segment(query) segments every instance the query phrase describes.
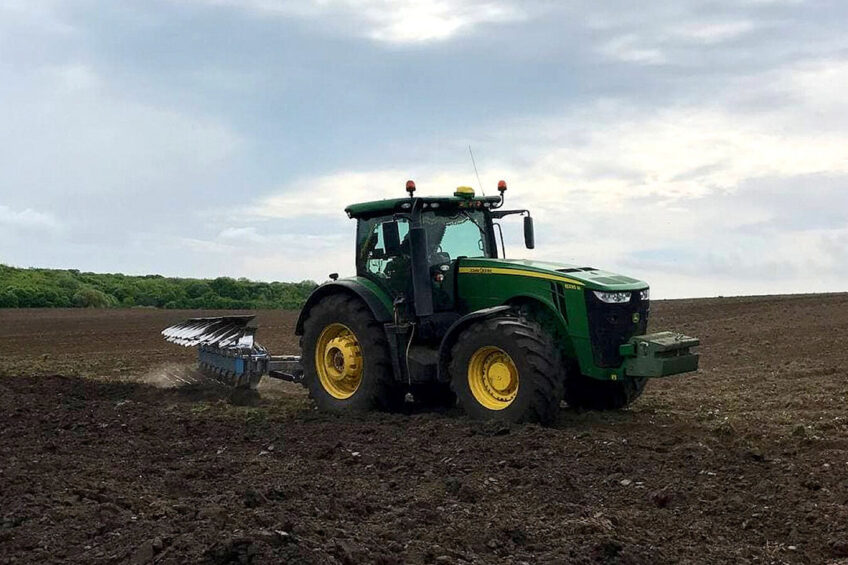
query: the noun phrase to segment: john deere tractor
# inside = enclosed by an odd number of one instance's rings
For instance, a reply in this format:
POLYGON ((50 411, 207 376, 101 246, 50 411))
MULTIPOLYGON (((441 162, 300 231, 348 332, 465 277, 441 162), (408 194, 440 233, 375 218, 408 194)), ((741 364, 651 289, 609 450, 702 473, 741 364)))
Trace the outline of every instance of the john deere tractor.
POLYGON ((621 409, 641 395, 648 379, 697 370, 699 355, 691 351, 699 340, 672 332, 646 334, 650 307, 648 285, 640 280, 585 266, 506 258, 500 221, 512 215, 522 216, 526 248, 534 249, 534 226, 529 210, 503 210, 506 182, 499 182, 499 196, 477 196, 470 187, 460 187, 449 197, 417 197, 413 181, 407 183, 408 197, 353 204, 345 210, 357 223, 355 253, 356 275, 341 279, 335 274, 310 295, 295 326, 301 341, 302 356, 273 356, 255 342, 250 316, 192 319, 162 331, 166 338, 179 344, 199 346, 200 365, 235 386, 255 387, 262 375, 303 383, 320 409, 337 412, 398 408, 411 395, 415 402, 436 406, 460 405, 469 416, 479 419, 551 422, 563 401, 578 409, 621 409))

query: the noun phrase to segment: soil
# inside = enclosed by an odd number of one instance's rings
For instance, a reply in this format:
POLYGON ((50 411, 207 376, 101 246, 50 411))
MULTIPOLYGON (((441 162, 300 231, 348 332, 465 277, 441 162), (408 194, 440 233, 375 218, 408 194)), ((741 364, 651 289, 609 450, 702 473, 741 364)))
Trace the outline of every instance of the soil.
MULTIPOLYGON (((457 563, 848 563, 848 294, 810 296, 660 301, 653 305, 651 330, 676 329, 701 338, 702 367, 698 374, 654 380, 633 408, 616 413, 577 412, 563 407, 554 427, 504 426, 470 422, 460 412, 428 413, 409 405, 407 413, 336 417, 316 412, 300 386, 263 380, 258 395, 236 395, 192 370, 193 353, 160 340, 159 329, 198 312, 142 310, 0 310, 0 563, 457 563)), ((296 352, 293 312, 259 312, 260 341, 276 353, 296 352)))

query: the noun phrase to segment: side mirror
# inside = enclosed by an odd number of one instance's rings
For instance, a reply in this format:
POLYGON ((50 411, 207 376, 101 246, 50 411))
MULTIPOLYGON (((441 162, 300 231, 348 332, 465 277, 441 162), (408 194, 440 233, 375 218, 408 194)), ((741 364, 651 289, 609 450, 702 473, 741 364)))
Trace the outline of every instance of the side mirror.
POLYGON ((533 218, 528 215, 524 217, 524 233, 525 245, 527 249, 535 249, 535 239, 533 218))
POLYGON ((382 223, 383 238, 384 248, 386 256, 397 256, 401 255, 401 248, 399 232, 399 226, 397 221, 390 222, 382 223))

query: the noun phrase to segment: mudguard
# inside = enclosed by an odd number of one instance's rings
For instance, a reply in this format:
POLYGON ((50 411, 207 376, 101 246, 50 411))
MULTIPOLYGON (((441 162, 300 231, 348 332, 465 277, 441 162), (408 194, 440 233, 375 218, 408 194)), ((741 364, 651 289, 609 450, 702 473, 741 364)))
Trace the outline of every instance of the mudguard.
POLYGON ((452 324, 442 339, 439 349, 439 359, 437 379, 442 382, 447 382, 451 379, 448 373, 448 357, 452 346, 459 333, 472 323, 479 320, 495 316, 514 309, 510 306, 502 305, 478 310, 470 313, 462 317, 452 324))
POLYGON ((303 336, 303 324, 311 308, 327 295, 338 292, 342 292, 354 295, 363 300, 378 322, 385 323, 393 320, 392 312, 383 300, 375 292, 356 280, 340 280, 323 284, 315 289, 308 298, 301 311, 296 324, 295 335, 303 336))

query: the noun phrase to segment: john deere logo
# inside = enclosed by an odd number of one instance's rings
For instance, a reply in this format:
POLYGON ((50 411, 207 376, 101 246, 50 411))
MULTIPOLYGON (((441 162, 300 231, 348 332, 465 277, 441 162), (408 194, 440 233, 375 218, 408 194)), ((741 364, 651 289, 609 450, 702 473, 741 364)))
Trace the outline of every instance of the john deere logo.
POLYGON ((637 312, 632 315, 632 320, 634 324, 638 324, 640 320, 640 314, 637 312))

